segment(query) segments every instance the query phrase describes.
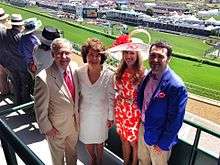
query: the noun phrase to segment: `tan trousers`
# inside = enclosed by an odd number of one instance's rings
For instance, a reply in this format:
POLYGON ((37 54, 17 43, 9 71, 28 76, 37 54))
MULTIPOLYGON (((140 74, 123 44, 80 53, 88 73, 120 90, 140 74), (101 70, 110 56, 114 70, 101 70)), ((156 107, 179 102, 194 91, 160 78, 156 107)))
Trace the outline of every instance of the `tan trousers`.
POLYGON ((153 146, 150 146, 145 143, 144 138, 144 128, 143 124, 141 124, 139 132, 138 147, 138 157, 139 165, 151 165, 152 162, 152 165, 167 165, 170 155, 171 151, 163 151, 160 153, 158 153, 153 150, 153 146))
POLYGON ((53 165, 64 165, 64 157, 66 161, 66 165, 76 165, 77 163, 77 155, 76 146, 78 139, 78 131, 73 131, 75 132, 70 135, 65 137, 63 136, 59 136, 53 139, 51 139, 47 138, 51 154, 52 158, 53 165))

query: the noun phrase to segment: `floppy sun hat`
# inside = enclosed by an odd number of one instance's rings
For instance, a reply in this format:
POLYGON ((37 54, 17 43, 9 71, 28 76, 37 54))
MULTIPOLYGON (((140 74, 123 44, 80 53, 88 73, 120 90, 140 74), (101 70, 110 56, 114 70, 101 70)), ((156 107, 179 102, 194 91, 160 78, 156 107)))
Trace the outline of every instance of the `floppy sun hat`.
POLYGON ((31 33, 35 31, 41 27, 42 23, 39 19, 38 21, 37 18, 31 18, 24 20, 25 31, 24 29, 23 33, 22 31, 23 35, 26 35, 31 33))
POLYGON ((150 36, 149 32, 148 32, 144 29, 137 29, 133 31, 128 35, 122 35, 116 38, 117 39, 113 42, 112 47, 106 50, 105 53, 109 54, 112 57, 118 60, 121 60, 122 56, 122 52, 125 51, 138 51, 144 60, 148 58, 149 54, 149 49, 151 40, 151 36, 150 36), (135 37, 131 37, 134 35, 139 33, 144 33, 148 38, 148 43, 144 43, 141 39, 135 37))

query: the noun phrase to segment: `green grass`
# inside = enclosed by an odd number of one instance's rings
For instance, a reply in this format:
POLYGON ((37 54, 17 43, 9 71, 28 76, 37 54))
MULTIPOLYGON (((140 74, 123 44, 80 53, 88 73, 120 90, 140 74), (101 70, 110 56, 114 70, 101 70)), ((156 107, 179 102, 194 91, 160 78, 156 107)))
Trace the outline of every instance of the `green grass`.
MULTIPOLYGON (((173 58, 171 62, 171 67, 181 76, 188 86, 190 91, 194 93, 219 100, 220 100, 220 76, 218 76, 220 72, 220 67, 215 67, 208 65, 203 64, 203 65, 198 66, 198 63, 190 61, 177 58, 173 58)), ((102 35, 89 32, 81 28, 77 28, 67 24, 61 21, 58 21, 54 19, 48 18, 31 13, 11 7, 0 4, 0 7, 2 7, 9 13, 20 13, 25 18, 32 17, 36 17, 42 21, 44 25, 54 26, 64 31, 65 37, 72 41, 77 42, 75 43, 81 44, 85 42, 87 38, 92 37, 96 37, 102 40, 106 45, 110 45, 112 43, 112 39, 109 38, 102 35)), ((179 47, 173 49, 185 51, 189 49, 199 52, 202 48, 201 43, 196 39, 189 38, 185 37, 180 37, 184 40, 179 39, 180 36, 171 35, 153 32, 151 32, 154 40, 160 39, 168 40, 178 45, 179 43, 179 47)), ((192 53, 186 53, 191 54, 192 53)))
MULTIPOLYGON (((202 57, 205 51, 206 50, 212 47, 210 46, 205 43, 204 44, 204 40, 195 38, 178 35, 161 32, 156 31, 154 30, 150 30, 151 29, 148 30, 151 35, 152 38, 152 42, 161 40, 166 41, 172 45, 174 53, 175 52, 190 55, 198 57, 202 57)), ((86 27, 98 30, 102 32, 104 32, 104 29, 106 29, 106 27, 99 25, 91 24, 84 22, 81 24, 86 27)), ((138 37, 145 41, 149 41, 148 40, 145 35, 139 35, 138 37)), ((42 9, 35 7, 31 10, 43 12, 42 11, 42 9)), ((108 41, 110 39, 106 39, 108 40, 105 40, 108 46, 111 45, 112 40, 108 41)), ((128 30, 131 31, 135 29, 135 27, 133 26, 128 26, 128 30)), ((119 35, 119 31, 117 34, 117 31, 113 31, 114 33, 114 35, 119 35)), ((220 61, 220 59, 216 59, 216 61, 220 61)))
MULTIPOLYGON (((152 42, 161 40, 166 41, 170 41, 168 42, 172 45, 174 52, 177 52, 185 54, 192 55, 197 57, 201 57, 203 55, 204 51, 210 48, 210 46, 204 43, 203 40, 195 38, 178 35, 171 34, 167 33, 160 32, 152 30, 148 30, 151 35, 152 39, 152 42)), ((104 27, 91 24, 88 24, 84 23, 84 26, 91 28, 96 29, 100 31, 103 31, 104 27)), ((139 35, 138 37, 145 41, 147 40, 145 34, 144 36, 139 35)), ((136 27, 129 26, 129 31, 131 31, 136 27)))
POLYGON ((216 20, 220 20, 220 16, 213 16, 216 20))
POLYGON ((0 3, 0 7, 4 8, 6 12, 10 14, 15 13, 20 13, 24 19, 25 18, 35 17, 41 20, 43 24, 43 26, 47 25, 48 26, 53 26, 59 29, 64 31, 65 38, 66 38, 74 42, 81 44, 85 42, 87 38, 95 37, 100 39, 107 45, 109 45, 114 41, 102 35, 97 34, 89 32, 80 28, 77 28, 62 22, 56 21, 58 20, 48 18, 32 13, 22 10, 1 4, 0 3))
MULTIPOLYGON (((161 32, 156 31, 152 30, 148 30, 151 35, 152 39, 152 42, 161 40, 168 41, 172 45, 174 52, 191 55, 198 57, 202 57, 205 51, 206 50, 210 48, 210 46, 204 43, 202 39, 200 39, 189 37, 178 35, 161 32)), ((104 32, 105 27, 99 25, 89 24, 84 22, 83 25, 84 26, 94 29, 104 32)), ((138 36, 138 37, 145 41, 148 40, 145 38, 147 37, 142 35, 138 36)), ((128 26, 129 31, 135 30, 133 29, 136 27, 132 26, 128 26)), ((110 45, 112 41, 112 39, 110 42, 106 41, 107 44, 110 45)), ((32 9, 39 12, 39 9, 35 8, 32 9)), ((120 33, 116 33, 113 35, 117 35, 120 33)))
MULTIPOLYGON (((220 77, 218 76, 220 72, 220 67, 216 67, 203 64, 204 65, 199 65, 199 63, 173 57, 171 61, 170 66, 183 80, 191 93, 192 93, 210 98, 218 100, 220 100, 220 77)), ((145 65, 148 69, 148 65, 146 61, 145 65)))
POLYGON ((208 88, 215 90, 220 90, 220 81, 220 77, 218 76, 220 72, 220 67, 215 67, 207 65, 199 65, 198 62, 193 62, 186 60, 181 59, 181 60, 177 58, 173 58, 173 59, 171 62, 171 66, 183 79, 185 81, 189 83, 192 83, 203 87, 208 88))

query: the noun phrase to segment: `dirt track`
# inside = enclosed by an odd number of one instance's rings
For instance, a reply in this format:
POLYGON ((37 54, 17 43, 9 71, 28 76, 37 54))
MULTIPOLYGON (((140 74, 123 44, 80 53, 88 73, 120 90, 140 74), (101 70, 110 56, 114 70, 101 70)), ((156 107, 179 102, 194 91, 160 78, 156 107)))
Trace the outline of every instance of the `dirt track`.
POLYGON ((214 122, 219 125, 220 125, 220 107, 212 105, 199 101, 193 99, 189 99, 187 106, 187 111, 188 111, 201 117, 214 122))
MULTIPOLYGON (((220 107, 209 104, 199 101, 193 99, 189 99, 187 105, 187 111, 199 116, 202 118, 209 120, 215 123, 220 125, 220 107)), ((80 65, 82 65, 82 60, 81 56, 76 55, 71 59, 76 62, 80 65)))

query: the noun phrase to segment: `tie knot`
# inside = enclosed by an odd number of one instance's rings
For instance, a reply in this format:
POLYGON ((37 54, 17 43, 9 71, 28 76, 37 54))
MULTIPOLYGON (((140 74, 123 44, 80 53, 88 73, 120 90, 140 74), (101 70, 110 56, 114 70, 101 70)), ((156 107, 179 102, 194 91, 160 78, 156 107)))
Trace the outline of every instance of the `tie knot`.
POLYGON ((69 73, 66 69, 63 74, 64 74, 64 77, 68 75, 69 73))
POLYGON ((151 74, 151 76, 154 80, 158 80, 157 75, 155 74, 151 74))

